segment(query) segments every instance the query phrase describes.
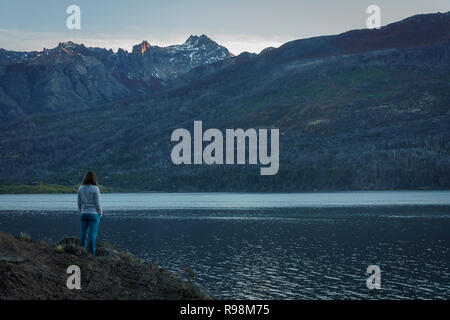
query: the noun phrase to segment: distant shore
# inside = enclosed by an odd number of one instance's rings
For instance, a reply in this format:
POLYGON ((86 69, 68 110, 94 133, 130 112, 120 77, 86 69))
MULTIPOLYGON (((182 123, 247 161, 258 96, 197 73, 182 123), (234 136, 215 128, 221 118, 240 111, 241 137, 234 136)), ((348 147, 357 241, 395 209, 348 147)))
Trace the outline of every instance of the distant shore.
MULTIPOLYGON (((70 186, 54 184, 41 184, 37 185, 0 185, 0 194, 73 194, 77 192, 79 184, 70 186)), ((130 193, 167 192, 174 193, 181 192, 181 193, 192 192, 245 192, 247 191, 231 190, 203 191, 197 190, 145 190, 137 188, 122 188, 99 185, 100 189, 102 193, 130 193)), ((370 191, 441 191, 446 189, 420 188, 415 189, 372 189, 350 190, 331 190, 325 189, 303 190, 296 190, 279 193, 304 193, 339 192, 370 191)), ((268 191, 253 191, 249 193, 259 192, 263 193, 268 191)), ((267 192, 270 193, 277 193, 279 192, 267 192)))

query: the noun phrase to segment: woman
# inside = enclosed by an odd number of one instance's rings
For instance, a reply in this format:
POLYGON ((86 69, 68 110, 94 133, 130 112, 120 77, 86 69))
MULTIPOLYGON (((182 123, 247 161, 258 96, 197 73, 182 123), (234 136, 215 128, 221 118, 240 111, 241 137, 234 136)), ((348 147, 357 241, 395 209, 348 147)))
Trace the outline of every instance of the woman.
POLYGON ((80 245, 86 247, 86 234, 88 237, 89 245, 88 252, 95 256, 95 243, 100 221, 100 217, 103 216, 100 199, 100 193, 95 173, 91 171, 88 171, 85 176, 82 184, 78 190, 78 207, 81 214, 81 226, 80 245))

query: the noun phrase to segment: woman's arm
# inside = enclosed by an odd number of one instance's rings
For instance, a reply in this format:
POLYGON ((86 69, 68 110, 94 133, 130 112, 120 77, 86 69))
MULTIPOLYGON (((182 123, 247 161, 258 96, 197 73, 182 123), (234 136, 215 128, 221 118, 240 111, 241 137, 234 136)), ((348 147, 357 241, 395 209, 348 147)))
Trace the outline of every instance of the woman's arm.
POLYGON ((103 213, 102 210, 102 209, 100 197, 100 192, 98 187, 97 187, 94 195, 95 205, 97 212, 101 217, 103 213))
POLYGON ((78 189, 78 193, 77 197, 78 197, 77 201, 79 212, 81 212, 81 200, 80 189, 78 189))

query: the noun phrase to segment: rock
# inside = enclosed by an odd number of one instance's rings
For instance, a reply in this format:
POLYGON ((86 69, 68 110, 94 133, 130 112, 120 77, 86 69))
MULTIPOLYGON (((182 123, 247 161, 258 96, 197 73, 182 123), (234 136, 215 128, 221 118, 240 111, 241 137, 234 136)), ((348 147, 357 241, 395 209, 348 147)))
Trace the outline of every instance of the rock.
POLYGON ((68 253, 73 254, 78 256, 87 255, 87 252, 85 248, 80 246, 80 241, 79 239, 74 237, 69 237, 71 238, 66 238, 59 242, 57 245, 62 247, 62 251, 68 253))
POLYGON ((209 295, 190 281, 185 281, 149 262, 140 259, 125 251, 106 243, 98 242, 97 247, 97 256, 88 255, 85 249, 79 246, 79 238, 67 238, 61 241, 55 246, 33 242, 25 242, 4 233, 0 232, 0 299, 134 299, 212 299, 209 295), (80 267, 81 273, 81 290, 69 290, 66 286, 66 282, 69 275, 65 272, 70 265, 76 265, 80 267), (62 248, 60 253, 54 248, 62 248))
POLYGON ((18 263, 25 262, 26 260, 26 258, 18 256, 0 256, 0 261, 14 263, 18 263))
POLYGON ((96 248, 96 256, 104 256, 113 255, 117 255, 120 253, 116 250, 111 248, 103 247, 102 248, 101 246, 96 248))

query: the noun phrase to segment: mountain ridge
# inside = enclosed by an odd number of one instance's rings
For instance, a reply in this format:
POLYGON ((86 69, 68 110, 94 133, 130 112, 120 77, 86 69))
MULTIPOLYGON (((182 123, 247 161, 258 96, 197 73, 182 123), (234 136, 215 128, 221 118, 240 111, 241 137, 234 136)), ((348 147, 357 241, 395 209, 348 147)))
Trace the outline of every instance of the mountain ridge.
POLYGON ((13 120, 29 114, 44 112, 64 112, 70 110, 78 110, 101 103, 133 97, 158 91, 168 86, 179 75, 203 64, 208 64, 233 57, 229 51, 204 35, 196 38, 192 35, 184 44, 165 47, 152 46, 146 41, 134 46, 131 52, 120 49, 115 53, 111 50, 85 46, 72 41, 60 42, 57 47, 36 52, 24 52, 0 51, 0 121, 13 120))
POLYGON ((333 37, 328 36, 296 41, 261 55, 229 59, 196 67, 178 77, 173 87, 148 95, 107 103, 79 112, 75 111, 65 114, 34 115, 7 124, 0 133, 0 184, 29 183, 36 181, 74 186, 80 179, 80 173, 93 168, 106 186, 162 191, 278 191, 424 189, 444 189, 450 187, 450 130, 448 126, 450 99, 450 40, 445 33, 430 43, 424 34, 410 46, 391 47, 392 40, 420 27, 421 23, 442 29, 442 18, 450 26, 450 17, 432 16, 419 17, 419 26, 409 28, 391 29, 394 35, 386 42, 372 32, 374 42, 366 51, 349 53, 333 42, 333 37), (202 120, 205 128, 280 128, 280 172, 274 177, 261 177, 255 166, 176 166, 170 162, 170 133, 177 128, 191 128, 194 120, 202 120))
MULTIPOLYGON (((239 64, 250 60, 258 55, 245 52, 235 57, 227 50, 203 34, 199 36, 191 35, 183 44, 164 47, 152 46, 146 40, 134 46, 131 52, 121 49, 115 53, 111 50, 77 44, 72 41, 60 42, 56 48, 29 52, 17 52, 0 49, 0 121, 11 121, 27 115, 43 112, 64 112, 86 108, 112 101, 116 101, 151 94, 167 88, 179 87, 227 67, 231 64, 239 64)), ((392 48, 411 47, 430 44, 448 39, 450 33, 449 20, 450 12, 431 14, 419 14, 377 29, 367 29, 351 30, 340 34, 315 37, 290 41, 278 48, 265 48, 259 55, 269 59, 286 60, 313 59, 338 55, 351 54, 392 48), (409 29, 408 33, 403 32, 406 25, 409 29)))

